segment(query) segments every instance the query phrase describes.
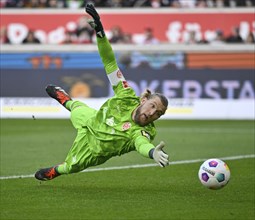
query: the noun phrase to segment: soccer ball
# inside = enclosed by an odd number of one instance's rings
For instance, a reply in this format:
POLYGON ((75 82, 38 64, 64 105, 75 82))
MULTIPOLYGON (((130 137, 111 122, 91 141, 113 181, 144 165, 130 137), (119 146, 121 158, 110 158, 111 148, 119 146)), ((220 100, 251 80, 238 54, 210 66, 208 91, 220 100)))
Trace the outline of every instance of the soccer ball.
POLYGON ((224 188, 222 187, 226 186, 230 179, 230 170, 227 164, 223 161, 219 159, 208 159, 201 165, 199 170, 198 175, 200 182, 205 186, 210 189, 215 189, 213 190, 224 188))

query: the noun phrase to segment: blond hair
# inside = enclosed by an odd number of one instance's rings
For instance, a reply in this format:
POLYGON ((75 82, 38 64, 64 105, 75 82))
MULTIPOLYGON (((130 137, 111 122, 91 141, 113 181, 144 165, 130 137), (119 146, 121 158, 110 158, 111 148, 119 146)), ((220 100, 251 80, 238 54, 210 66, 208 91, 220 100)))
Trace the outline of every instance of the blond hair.
POLYGON ((163 94, 159 93, 153 93, 148 89, 147 89, 141 94, 140 99, 141 100, 144 98, 151 99, 157 97, 159 97, 163 105, 167 108, 168 104, 168 100, 167 99, 163 94))

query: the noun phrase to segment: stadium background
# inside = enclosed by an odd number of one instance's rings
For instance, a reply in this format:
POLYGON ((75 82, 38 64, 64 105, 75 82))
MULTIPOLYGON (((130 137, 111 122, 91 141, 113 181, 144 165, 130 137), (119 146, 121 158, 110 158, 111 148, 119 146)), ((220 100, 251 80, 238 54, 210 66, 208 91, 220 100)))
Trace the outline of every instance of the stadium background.
POLYGON ((44 90, 46 84, 53 83, 60 85, 78 99, 98 108, 112 93, 96 48, 94 35, 86 29, 84 36, 77 31, 80 22, 84 25, 84 8, 75 1, 56 1, 59 5, 36 8, 21 3, 30 1, 1 1, 1 23, 1 55, 0 59, 1 75, 1 147, 1 212, 0 219, 254 219, 254 71, 255 65, 254 48, 255 21, 253 1, 186 1, 187 5, 181 5, 181 1, 161 1, 161 7, 155 7, 157 1, 94 1, 100 3, 148 2, 144 7, 135 6, 119 8, 102 5, 99 9, 106 32, 111 41, 120 68, 138 95, 147 87, 165 94, 169 99, 169 107, 166 114, 158 124, 158 136, 154 143, 164 140, 167 144, 166 150, 170 155, 173 164, 181 164, 161 170, 150 163, 148 168, 136 169, 125 169, 138 167, 152 162, 132 152, 120 158, 115 158, 100 167, 104 172, 81 173, 76 175, 65 176, 50 182, 39 184, 32 178, 34 170, 62 161, 68 151, 75 134, 68 119, 69 115, 56 101, 48 98, 44 90), (202 160, 211 157, 226 158, 232 172, 231 182, 226 188, 219 192, 204 190, 198 181, 197 171, 202 160), (33 39, 33 43, 27 43, 26 37, 28 32, 33 32, 37 40, 33 39), (240 37, 230 38, 235 27, 239 28, 240 37), (148 30, 153 32, 154 37, 146 42, 145 35, 148 30), (120 37, 119 28, 124 36, 120 37))
MULTIPOLYGON (((129 82, 135 89, 138 96, 146 87, 154 91, 161 92, 170 99, 170 106, 164 118, 219 119, 254 119, 254 31, 255 25, 253 7, 239 8, 163 8, 129 8, 115 9, 103 8, 99 9, 108 37, 112 43, 119 65, 129 82), (236 28, 239 30, 236 36, 233 35, 236 28), (253 38, 250 43, 250 34, 253 38), (208 100, 210 104, 208 109, 208 100)), ((47 97, 44 90, 45 85, 52 83, 59 84, 71 94, 73 98, 97 98, 108 97, 112 95, 112 91, 105 76, 102 64, 95 45, 95 37, 86 24, 88 16, 83 14, 83 9, 70 10, 66 9, 26 9, 11 9, 1 10, 1 27, 7 40, 1 44, 1 117, 30 118, 34 116, 38 118, 57 117, 68 118, 67 112, 47 97), (30 31, 39 42, 28 43, 24 41, 30 31), (32 102, 26 101, 30 97, 34 97, 32 102), (40 98, 47 98, 43 102, 40 98)), ((97 101, 93 99, 88 101, 94 107, 98 107, 97 101)))

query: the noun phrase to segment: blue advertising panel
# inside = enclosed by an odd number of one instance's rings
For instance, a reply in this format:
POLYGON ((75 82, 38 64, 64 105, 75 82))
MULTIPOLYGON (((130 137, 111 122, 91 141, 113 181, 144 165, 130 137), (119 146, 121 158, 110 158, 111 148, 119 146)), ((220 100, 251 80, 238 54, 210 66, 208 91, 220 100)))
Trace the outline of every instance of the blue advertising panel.
MULTIPOLYGON (((245 69, 239 70, 224 69, 219 70, 205 69, 184 69, 180 70, 167 67, 156 70, 148 66, 142 66, 135 68, 122 68, 122 72, 129 83, 135 90, 138 95, 147 88, 153 91, 161 92, 169 98, 190 98, 194 99, 198 98, 221 99, 254 99, 254 70, 245 69)), ((104 69, 98 69, 95 68, 91 69, 1 69, 1 97, 46 97, 47 95, 44 89, 47 84, 56 84, 61 86, 74 97, 107 97, 112 95, 112 90, 106 75, 104 69)))

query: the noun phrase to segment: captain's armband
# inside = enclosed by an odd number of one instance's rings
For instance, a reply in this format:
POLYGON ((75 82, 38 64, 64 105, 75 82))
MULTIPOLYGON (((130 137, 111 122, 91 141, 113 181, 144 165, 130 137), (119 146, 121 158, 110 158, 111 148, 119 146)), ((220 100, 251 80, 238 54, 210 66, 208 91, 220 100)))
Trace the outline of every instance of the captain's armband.
POLYGON ((125 81, 125 79, 120 70, 118 69, 113 72, 108 74, 107 75, 109 80, 112 86, 116 86, 120 81, 125 81))

